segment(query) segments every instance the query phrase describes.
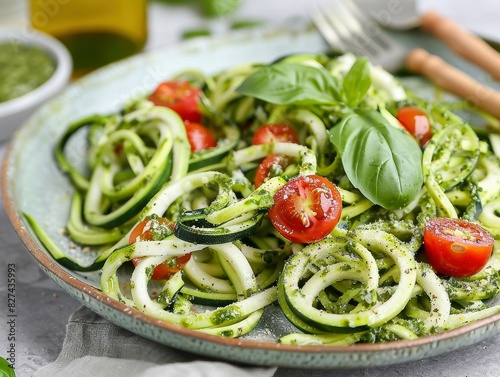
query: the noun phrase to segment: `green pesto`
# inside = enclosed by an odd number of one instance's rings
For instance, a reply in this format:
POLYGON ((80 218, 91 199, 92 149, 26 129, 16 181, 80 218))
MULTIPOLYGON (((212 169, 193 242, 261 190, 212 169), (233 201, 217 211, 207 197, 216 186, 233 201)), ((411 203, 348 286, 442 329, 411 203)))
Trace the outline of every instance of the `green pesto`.
POLYGON ((168 307, 172 302, 170 295, 169 296, 168 292, 161 292, 158 296, 156 301, 165 307, 168 307))
POLYGON ((211 316, 211 320, 214 325, 220 325, 224 323, 231 322, 237 319, 242 317, 242 313, 240 309, 236 306, 230 306, 214 311, 211 316))
POLYGON ((149 219, 148 227, 147 231, 150 236, 152 241, 159 241, 163 240, 169 236, 173 234, 173 230, 164 222, 160 222, 158 215, 154 214, 146 218, 149 219))
POLYGON ((277 262, 281 257, 281 253, 278 252, 273 250, 268 250, 264 252, 261 257, 263 262, 266 264, 273 264, 277 262))
POLYGON ((370 306, 376 303, 378 299, 376 291, 364 289, 360 289, 358 296, 357 294, 357 299, 358 301, 363 303, 368 306, 370 306))
POLYGON ((491 298, 500 293, 500 278, 498 273, 486 276, 485 278, 477 280, 468 280, 464 279, 450 278, 445 281, 445 287, 449 295, 452 300, 483 300, 491 298))
POLYGON ((54 73, 56 68, 56 64, 53 58, 42 48, 23 44, 7 43, 0 43, 0 103, 19 97, 32 91, 47 81, 54 73))
POLYGON ((379 326, 381 327, 374 328, 367 332, 363 334, 362 340, 366 343, 382 343, 392 341, 396 341, 400 339, 397 335, 386 329, 385 326, 379 326))
POLYGON ((234 331, 232 330, 225 330, 227 331, 223 331, 219 334, 220 336, 230 338, 234 336, 234 331))
POLYGON ((349 265, 345 264, 341 266, 341 270, 343 271, 347 271, 352 269, 353 267, 349 265))
POLYGON ((145 273, 146 271, 147 279, 148 280, 150 280, 153 273, 154 269, 153 267, 147 267, 145 273))
MULTIPOLYGON (((173 308, 173 312, 179 315, 189 315, 192 311, 192 304, 187 298, 182 295, 178 295, 176 300, 174 302, 173 308)), ((192 324, 192 320, 185 323, 187 324, 190 323, 192 324)), ((191 326, 187 326, 185 327, 189 327, 191 326)))

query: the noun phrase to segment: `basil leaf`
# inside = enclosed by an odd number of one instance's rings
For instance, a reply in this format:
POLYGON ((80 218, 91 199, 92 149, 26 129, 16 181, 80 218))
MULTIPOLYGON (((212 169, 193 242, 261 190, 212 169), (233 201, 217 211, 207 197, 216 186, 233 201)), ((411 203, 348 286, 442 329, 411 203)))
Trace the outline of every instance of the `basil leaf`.
POLYGON ((298 104, 302 105, 337 104, 341 98, 340 91, 340 81, 326 70, 300 64, 286 63, 278 63, 273 65, 263 67, 249 76, 236 91, 241 94, 254 97, 278 105, 287 105, 298 104))
POLYGON ((241 0, 205 0, 200 2, 202 9, 202 14, 206 17, 218 17, 225 16, 229 14, 234 12, 241 4, 241 0))
POLYGON ((413 138, 404 130, 393 127, 388 122, 378 111, 369 109, 361 109, 353 113, 349 114, 337 125, 330 130, 330 139, 340 153, 345 173, 354 186, 360 190, 362 194, 374 203, 388 209, 398 209, 406 206, 415 199, 423 184, 422 159, 422 153, 420 148, 413 138))
POLYGON ((356 107, 361 102, 371 85, 370 66, 367 58, 363 57, 364 58, 358 58, 345 77, 343 81, 343 87, 346 104, 350 107, 356 107))

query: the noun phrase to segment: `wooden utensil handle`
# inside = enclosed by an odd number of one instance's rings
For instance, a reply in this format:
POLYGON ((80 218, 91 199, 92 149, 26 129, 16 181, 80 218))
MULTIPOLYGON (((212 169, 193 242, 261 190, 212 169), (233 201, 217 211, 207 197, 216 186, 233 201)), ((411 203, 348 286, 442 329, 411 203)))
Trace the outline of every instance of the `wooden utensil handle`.
POLYGON ((449 92, 461 97, 480 108, 500 119, 500 93, 478 82, 463 72, 447 63, 439 57, 431 54, 422 49, 418 48, 411 51, 406 58, 406 65, 410 70, 423 75, 440 87, 449 92))
POLYGON ((424 14, 421 18, 421 27, 435 36, 442 41, 454 51, 458 55, 476 65, 492 75, 495 80, 500 81, 500 54, 483 40, 465 29, 452 20, 443 17, 434 11, 431 11, 424 14))

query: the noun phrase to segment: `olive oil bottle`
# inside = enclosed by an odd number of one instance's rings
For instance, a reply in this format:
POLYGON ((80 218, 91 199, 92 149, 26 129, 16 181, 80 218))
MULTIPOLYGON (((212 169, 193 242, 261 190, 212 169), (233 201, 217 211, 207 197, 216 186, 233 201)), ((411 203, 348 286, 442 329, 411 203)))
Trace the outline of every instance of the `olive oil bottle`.
POLYGON ((29 12, 32 27, 52 35, 60 40, 69 50, 73 59, 74 69, 74 76, 77 77, 99 67, 134 54, 142 50, 147 40, 147 6, 148 0, 30 0, 30 8, 29 12))

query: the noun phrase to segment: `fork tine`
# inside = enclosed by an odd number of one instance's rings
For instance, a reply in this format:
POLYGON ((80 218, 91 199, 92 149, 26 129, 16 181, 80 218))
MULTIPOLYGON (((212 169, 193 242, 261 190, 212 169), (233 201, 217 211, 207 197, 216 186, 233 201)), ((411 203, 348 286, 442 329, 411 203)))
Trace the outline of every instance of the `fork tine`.
POLYGON ((373 42, 371 38, 364 30, 365 29, 352 10, 344 5, 345 1, 335 1, 329 1, 327 6, 325 1, 318 3, 317 1, 315 9, 310 9, 310 16, 325 39, 330 45, 346 52, 350 51, 358 55, 364 55, 371 57, 377 52, 372 46, 373 42))
POLYGON ((330 0, 328 5, 326 5, 326 0, 321 0, 321 6, 317 1, 315 10, 310 12, 310 16, 325 39, 332 47, 337 48, 344 52, 353 52, 354 54, 367 56, 373 64, 377 65, 381 64, 387 69, 392 71, 402 66, 406 53, 406 49, 396 41, 391 38, 372 18, 361 9, 351 0, 330 0))
POLYGON ((363 24, 365 32, 369 31, 373 39, 380 44, 383 48, 390 48, 391 44, 395 42, 389 40, 389 38, 376 21, 370 17, 363 11, 359 7, 359 6, 352 1, 349 0, 345 2, 346 7, 348 7, 353 15, 357 18, 357 20, 363 24))
POLYGON ((377 45, 377 48, 374 48, 375 52, 373 56, 373 60, 376 61, 380 60, 384 54, 392 56, 395 61, 385 64, 385 69, 394 70, 403 64, 404 57, 406 54, 405 48, 398 42, 389 36, 378 23, 365 12, 361 10, 357 4, 351 0, 347 0, 346 4, 355 16, 364 26, 365 33, 370 34, 373 43, 377 45))
POLYGON ((337 48, 342 51, 346 51, 347 47, 339 36, 339 34, 333 26, 329 19, 325 17, 325 12, 320 9, 314 8, 316 9, 309 8, 309 14, 317 28, 330 46, 337 48))
MULTIPOLYGON (((355 13, 348 7, 355 4, 350 1, 336 1, 336 10, 339 14, 336 18, 337 22, 343 22, 348 30, 347 38, 351 40, 351 46, 354 46, 365 55, 372 56, 376 53, 377 50, 373 48, 373 39, 366 32, 365 23, 362 23, 355 13)), ((333 13, 333 10, 329 10, 329 13, 333 13)))

